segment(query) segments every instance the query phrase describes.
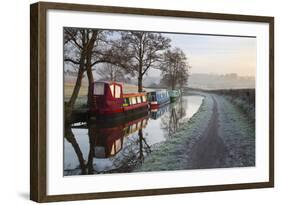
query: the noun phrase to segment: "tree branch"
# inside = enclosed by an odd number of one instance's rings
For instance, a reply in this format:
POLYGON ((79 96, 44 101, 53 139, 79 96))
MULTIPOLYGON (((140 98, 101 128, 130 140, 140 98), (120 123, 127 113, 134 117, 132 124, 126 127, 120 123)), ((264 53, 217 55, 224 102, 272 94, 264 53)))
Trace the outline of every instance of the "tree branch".
POLYGON ((98 60, 91 64, 91 66, 93 66, 99 63, 110 63, 114 64, 114 63, 108 60, 102 59, 100 60, 98 60))
POLYGON ((70 37, 69 41, 72 41, 78 48, 83 49, 83 48, 76 40, 74 35, 72 33, 71 35, 71 31, 70 33, 67 29, 66 32, 71 38, 70 37))
POLYGON ((79 62, 69 58, 65 58, 64 61, 66 62, 70 62, 74 64, 79 65, 81 63, 79 62))

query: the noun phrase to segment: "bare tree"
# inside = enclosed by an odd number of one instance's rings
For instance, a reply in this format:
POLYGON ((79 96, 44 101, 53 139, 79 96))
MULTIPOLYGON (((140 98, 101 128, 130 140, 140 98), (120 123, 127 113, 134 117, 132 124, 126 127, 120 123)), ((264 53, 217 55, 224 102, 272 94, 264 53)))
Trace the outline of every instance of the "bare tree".
POLYGON ((96 71, 99 76, 100 74, 101 79, 105 80, 114 81, 125 81, 126 79, 126 74, 125 69, 124 69, 121 67, 110 63, 106 63, 101 67, 99 67, 96 71))
POLYGON ((192 67, 190 67, 185 54, 182 50, 178 48, 174 48, 173 50, 167 50, 164 54, 164 59, 160 66, 160 68, 162 71, 162 76, 161 83, 165 84, 166 85, 172 89, 174 89, 178 86, 183 87, 187 82, 189 74, 189 69, 192 67))
POLYGON ((68 62, 72 63, 74 68, 76 68, 77 72, 78 72, 75 85, 71 96, 69 101, 66 103, 67 113, 71 113, 72 110, 75 102, 79 93, 80 88, 82 83, 83 76, 85 69, 85 59, 86 57, 85 52, 86 48, 83 48, 83 43, 81 39, 80 38, 80 34, 78 29, 69 28, 65 28, 64 31, 64 56, 65 66, 68 62))
POLYGON ((92 29, 82 28, 64 28, 64 61, 66 65, 71 64, 73 68, 77 71, 77 76, 75 85, 70 99, 66 104, 67 114, 66 118, 68 118, 71 114, 81 86, 84 73, 86 72, 88 80, 90 86, 94 81, 93 71, 96 65, 100 63, 113 63, 117 64, 120 60, 119 55, 114 56, 114 51, 115 51, 112 47, 111 42, 109 38, 111 32, 107 31, 92 29))
POLYGON ((142 82, 144 74, 152 67, 156 68, 155 65, 161 61, 162 57, 162 51, 170 47, 170 39, 163 36, 161 34, 149 32, 134 32, 130 31, 128 32, 121 32, 121 46, 123 49, 123 56, 131 58, 129 62, 128 60, 126 67, 134 73, 138 78, 138 91, 142 93, 142 82))

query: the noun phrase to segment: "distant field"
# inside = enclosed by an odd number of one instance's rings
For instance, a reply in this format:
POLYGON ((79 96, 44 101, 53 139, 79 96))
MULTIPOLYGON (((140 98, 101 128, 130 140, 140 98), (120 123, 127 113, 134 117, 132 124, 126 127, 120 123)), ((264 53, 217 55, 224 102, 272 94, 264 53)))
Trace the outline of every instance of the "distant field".
MULTIPOLYGON (((65 83, 64 86, 64 96, 66 99, 70 98, 71 95, 74 89, 74 85, 76 84, 72 83, 65 83)), ((82 84, 80 88, 79 94, 78 97, 83 97, 85 96, 86 98, 88 91, 88 86, 84 84, 82 84)))

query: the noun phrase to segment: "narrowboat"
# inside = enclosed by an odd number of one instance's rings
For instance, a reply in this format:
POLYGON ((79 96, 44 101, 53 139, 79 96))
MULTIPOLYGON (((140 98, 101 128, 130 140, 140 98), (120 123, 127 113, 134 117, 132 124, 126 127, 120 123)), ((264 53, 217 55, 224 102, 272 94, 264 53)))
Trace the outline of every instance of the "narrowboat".
POLYGON ((169 90, 168 92, 170 97, 170 101, 173 102, 175 102, 179 97, 181 95, 181 91, 179 89, 177 90, 169 90))
POLYGON ((89 91, 88 96, 88 100, 90 115, 99 118, 104 118, 120 116, 124 116, 124 114, 137 112, 138 111, 147 111, 148 107, 147 97, 145 92, 139 93, 138 92, 134 93, 124 93, 122 84, 114 82, 105 82, 99 81, 101 82, 96 82, 91 85, 89 91))
POLYGON ((150 109, 153 109, 158 108, 166 104, 170 103, 170 98, 167 90, 163 89, 164 90, 159 90, 153 91, 148 94, 150 109))

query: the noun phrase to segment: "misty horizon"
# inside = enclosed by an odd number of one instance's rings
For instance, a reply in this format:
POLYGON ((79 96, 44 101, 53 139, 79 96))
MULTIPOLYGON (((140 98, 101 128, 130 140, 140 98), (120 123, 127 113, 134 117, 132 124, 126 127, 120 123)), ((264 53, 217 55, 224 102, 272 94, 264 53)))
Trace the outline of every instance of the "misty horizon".
MULTIPOLYGON (((207 89, 205 90, 214 89, 255 89, 255 77, 251 76, 239 76, 238 74, 234 73, 222 74, 224 75, 218 74, 194 73, 190 75, 186 86, 192 88, 207 89)), ((152 76, 150 75, 145 77, 143 80, 143 85, 146 87, 161 86, 160 82, 161 80, 161 76, 152 76)), ((76 78, 76 73, 72 71, 65 72, 65 82, 74 82, 76 78)), ((137 81, 135 77, 131 77, 122 83, 132 84, 137 85, 137 81)), ((101 80, 105 80, 94 71, 94 74, 97 81, 101 80)), ((83 77, 83 84, 88 85, 87 77, 83 77)))

